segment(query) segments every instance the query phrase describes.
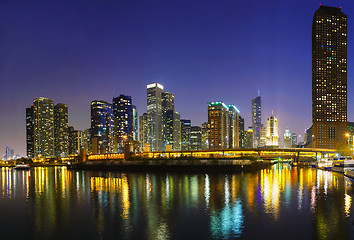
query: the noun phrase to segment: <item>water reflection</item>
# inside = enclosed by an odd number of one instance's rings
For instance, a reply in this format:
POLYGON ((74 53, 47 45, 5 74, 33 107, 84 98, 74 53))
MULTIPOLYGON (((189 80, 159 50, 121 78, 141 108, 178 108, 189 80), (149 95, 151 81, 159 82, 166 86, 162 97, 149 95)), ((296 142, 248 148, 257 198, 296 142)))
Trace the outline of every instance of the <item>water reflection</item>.
MULTIPOLYGON (((17 206, 12 206, 9 202, 26 206, 22 217, 30 227, 26 235, 39 239, 72 239, 84 237, 91 239, 119 238, 124 239, 169 239, 200 238, 229 239, 240 237, 251 239, 259 237, 273 237, 293 230, 293 225, 303 230, 295 232, 293 237, 319 239, 345 239, 353 237, 352 210, 352 202, 353 191, 350 184, 346 182, 341 174, 306 168, 293 168, 289 165, 284 164, 252 173, 219 174, 129 173, 119 173, 71 171, 64 167, 42 168, 34 168, 29 171, 17 171, 12 168, 1 168, 0 188, 0 205, 4 211, 11 211, 17 206), (10 206, 6 210, 4 206, 10 206)), ((0 225, 1 232, 6 232, 6 222, 0 225)), ((17 235, 21 237, 21 233, 10 233, 17 235)))

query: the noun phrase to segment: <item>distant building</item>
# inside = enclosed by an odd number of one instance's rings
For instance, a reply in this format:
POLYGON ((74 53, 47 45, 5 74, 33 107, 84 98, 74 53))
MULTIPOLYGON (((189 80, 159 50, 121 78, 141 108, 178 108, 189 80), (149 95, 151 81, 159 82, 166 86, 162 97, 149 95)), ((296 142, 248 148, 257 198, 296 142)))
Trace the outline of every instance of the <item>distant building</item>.
POLYGON ((284 148, 291 148, 292 144, 292 135, 290 133, 289 129, 286 129, 284 133, 284 148))
POLYGON ((239 121, 238 117, 239 112, 234 105, 226 105, 222 102, 210 102, 208 105, 208 115, 209 137, 209 149, 221 149, 234 148, 238 147, 239 143, 239 121))
POLYGON ((7 146, 6 148, 4 157, 5 161, 7 161, 11 160, 11 149, 7 146))
POLYGON ((137 129, 136 125, 137 117, 136 107, 132 104, 132 100, 131 96, 121 95, 113 99, 112 104, 113 109, 114 121, 114 152, 124 152, 125 141, 137 141, 136 135, 137 137, 137 129))
POLYGON ((152 124, 152 120, 151 116, 146 113, 143 114, 143 115, 139 117, 139 135, 140 151, 151 151, 151 147, 152 139, 151 133, 152 129, 151 130, 152 124))
POLYGON ((298 144, 297 138, 297 134, 296 133, 292 133, 291 136, 291 147, 296 148, 298 144))
POLYGON ((34 157, 54 157, 54 100, 49 99, 44 97, 34 99, 33 104, 34 133, 34 157))
POLYGON ((163 132, 163 150, 167 151, 168 150, 181 150, 181 131, 180 114, 171 108, 170 110, 164 110, 163 117, 164 126, 163 127, 164 131, 163 132))
POLYGON ((209 131, 208 122, 204 122, 202 125, 202 139, 201 146, 202 150, 210 149, 209 148, 209 131))
POLYGON ((332 7, 321 5, 314 15, 312 29, 312 126, 310 130, 310 147, 321 148, 335 149, 338 144, 346 144, 347 140, 346 134, 347 128, 347 16, 341 10, 341 8, 332 7))
POLYGON ((267 128, 266 143, 266 147, 279 147, 279 142, 278 137, 279 139, 278 126, 278 119, 273 116, 272 116, 268 118, 267 123, 267 128))
POLYGON ((31 108, 26 108, 26 149, 27 157, 29 158, 33 158, 34 156, 34 125, 33 110, 33 106, 29 107, 31 108))
POLYGON ((254 147, 259 147, 260 143, 260 128, 262 127, 261 118, 261 97, 259 93, 258 92, 258 96, 254 99, 252 99, 252 126, 254 137, 254 147))
POLYGON ((239 110, 234 106, 236 105, 227 105, 228 109, 227 129, 228 146, 226 147, 230 149, 239 147, 239 110))
POLYGON ((253 148, 254 146, 253 147, 254 141, 253 132, 252 128, 245 131, 245 148, 253 148))
POLYGON ((244 143, 245 141, 244 130, 245 132, 244 125, 244 117, 243 119, 240 115, 239 117, 239 147, 243 148, 245 147, 244 143))
POLYGON ((68 109, 67 105, 60 103, 59 103, 54 106, 54 144, 55 156, 59 157, 63 157, 68 155, 69 151, 68 150, 68 109))
POLYGON ((90 129, 86 129, 85 131, 84 129, 83 136, 83 145, 84 149, 86 149, 88 154, 91 154, 91 131, 90 129))
POLYGON ((260 143, 259 147, 264 147, 266 146, 267 134, 267 127, 264 126, 260 128, 260 143))
POLYGON ((192 126, 191 129, 191 138, 190 136, 191 141, 191 145, 190 150, 201 150, 202 148, 202 128, 198 126, 192 126))
POLYGON ((191 120, 182 119, 180 120, 181 126, 181 150, 190 150, 191 138, 190 140, 191 134, 191 120))
POLYGON ((104 101, 95 100, 91 102, 91 136, 92 154, 99 154, 112 153, 114 149, 114 125, 112 105, 104 101))

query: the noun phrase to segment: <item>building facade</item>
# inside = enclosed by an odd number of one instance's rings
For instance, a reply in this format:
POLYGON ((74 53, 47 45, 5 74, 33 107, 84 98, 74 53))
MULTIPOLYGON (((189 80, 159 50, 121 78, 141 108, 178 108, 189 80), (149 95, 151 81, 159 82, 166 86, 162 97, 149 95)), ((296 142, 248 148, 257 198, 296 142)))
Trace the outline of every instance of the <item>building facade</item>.
POLYGON ((125 141, 136 141, 137 132, 137 128, 136 124, 137 120, 137 116, 136 107, 132 104, 132 100, 131 96, 121 95, 113 99, 112 104, 113 109, 114 121, 114 151, 122 153, 124 151, 125 141))
POLYGON ((43 157, 54 157, 54 100, 49 99, 44 97, 41 97, 34 99, 33 104, 34 134, 34 158, 43 157))
POLYGON ((312 126, 310 130, 310 147, 335 149, 337 145, 346 143, 347 117, 347 15, 343 14, 340 8, 330 7, 321 5, 314 15, 312 29, 312 126))
POLYGON ((260 143, 260 128, 262 127, 261 118, 261 98, 259 95, 254 99, 252 99, 252 126, 254 137, 254 147, 259 147, 260 143))
POLYGON ((151 150, 154 151, 161 151, 162 149, 162 125, 163 127, 162 120, 162 99, 163 87, 161 84, 157 83, 147 84, 147 113, 151 118, 151 128, 150 126, 151 134, 151 150))
POLYGON ((95 100, 91 102, 91 138, 92 154, 99 154, 112 153, 114 150, 114 121, 112 105, 104 101, 95 100))
POLYGON ((54 146, 55 156, 58 157, 63 157, 68 155, 68 108, 66 104, 59 103, 54 106, 54 146))
POLYGON ((286 129, 284 133, 284 148, 291 148, 292 144, 292 136, 289 130, 290 129, 286 129))
POLYGON ((190 150, 191 144, 191 120, 182 119, 180 120, 181 128, 181 150, 190 150))
POLYGON ((31 108, 26 108, 26 153, 28 158, 33 158, 34 156, 34 127, 33 110, 33 106, 29 107, 31 108))
POLYGON ((278 119, 273 116, 272 116, 267 119, 267 128, 266 143, 266 147, 279 147, 279 140, 278 123, 278 119))
POLYGON ((235 148, 239 146, 239 112, 237 108, 233 105, 227 105, 222 102, 209 102, 208 105, 208 115, 209 137, 209 149, 222 149, 235 148))
POLYGON ((198 126, 192 126, 191 129, 191 138, 190 136, 191 141, 191 145, 190 150, 202 150, 202 128, 198 126))

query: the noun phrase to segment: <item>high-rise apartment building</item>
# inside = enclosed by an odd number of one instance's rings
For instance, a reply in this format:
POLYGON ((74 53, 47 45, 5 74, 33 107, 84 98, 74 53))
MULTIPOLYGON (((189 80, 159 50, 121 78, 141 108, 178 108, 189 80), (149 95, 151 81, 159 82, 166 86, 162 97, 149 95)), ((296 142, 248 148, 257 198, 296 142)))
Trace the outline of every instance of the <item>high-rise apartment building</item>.
POLYGON ((218 149, 235 148, 239 146, 239 112, 237 108, 233 105, 226 105, 222 102, 210 102, 208 105, 208 115, 209 137, 209 149, 218 149))
POLYGON ((191 134, 191 120, 182 119, 180 120, 181 126, 181 150, 190 150, 191 138, 190 140, 191 134))
POLYGON ((63 157, 68 155, 68 109, 67 105, 60 103, 59 103, 54 106, 54 146, 55 156, 59 157, 63 157))
POLYGON ((314 15, 312 29, 312 125, 309 138, 311 147, 322 148, 336 148, 336 144, 346 144, 346 138, 345 134, 347 129, 346 122, 347 124, 347 16, 342 12, 340 8, 325 6, 321 5, 314 15))
POLYGON ((31 108, 26 108, 26 149, 27 157, 29 158, 33 158, 34 156, 34 127, 33 110, 33 106, 29 107, 31 108))
POLYGON ((191 141, 190 150, 201 150, 202 148, 202 128, 198 126, 192 126, 191 129, 191 138, 190 136, 191 141))
POLYGON ((41 97, 34 99, 33 104, 34 133, 34 157, 50 157, 54 156, 54 100, 49 99, 44 97, 41 97))
POLYGON ((136 128, 137 116, 136 107, 132 104, 132 100, 131 96, 120 95, 114 99, 113 97, 113 101, 112 108, 113 106, 114 124, 114 152, 124 152, 125 141, 137 140, 136 135, 137 137, 137 126, 136 128))
POLYGON ((151 118, 151 150, 154 151, 161 151, 162 149, 162 125, 163 127, 162 120, 162 99, 163 87, 161 84, 157 83, 147 84, 147 113, 151 118))
POLYGON ((252 126, 254 137, 254 147, 259 147, 260 143, 260 128, 262 127, 261 118, 261 98, 259 92, 258 95, 255 99, 252 99, 252 126))
POLYGON ((114 149, 114 119, 113 114, 112 105, 104 101, 99 101, 95 100, 91 102, 91 136, 92 154, 99 154, 112 153, 114 149))
POLYGON ((267 128, 266 143, 266 147, 279 147, 279 140, 278 123, 278 119, 273 116, 272 116, 268 118, 267 123, 267 128))

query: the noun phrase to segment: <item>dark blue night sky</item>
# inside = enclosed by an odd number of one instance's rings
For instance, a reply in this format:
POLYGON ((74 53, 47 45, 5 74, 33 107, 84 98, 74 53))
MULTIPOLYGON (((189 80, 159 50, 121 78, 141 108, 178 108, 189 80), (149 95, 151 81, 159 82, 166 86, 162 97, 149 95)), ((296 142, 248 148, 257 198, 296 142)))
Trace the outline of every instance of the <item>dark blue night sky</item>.
POLYGON ((164 0, 160 1, 76 0, 1 0, 0 5, 0 151, 2 156, 6 146, 14 148, 16 153, 25 155, 25 108, 30 106, 35 97, 44 96, 66 104, 69 108, 69 124, 80 130, 90 127, 90 102, 95 99, 110 101, 120 94, 131 95, 140 115, 146 111, 146 84, 156 81, 164 85, 165 90, 175 94, 176 110, 181 113, 181 118, 192 120, 192 125, 199 125, 207 120, 207 101, 223 101, 228 104, 236 104, 246 121, 245 128, 251 125, 251 99, 257 96, 257 89, 260 88, 263 103, 262 118, 263 124, 274 109, 274 115, 278 118, 281 137, 286 127, 302 136, 305 129, 311 126, 311 33, 313 14, 320 4, 341 7, 343 12, 348 15, 348 120, 354 121, 353 85, 352 81, 353 31, 354 1, 285 0, 262 1, 258 0, 226 0, 216 1, 164 0))

